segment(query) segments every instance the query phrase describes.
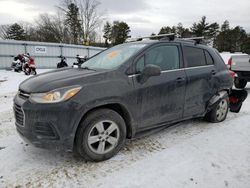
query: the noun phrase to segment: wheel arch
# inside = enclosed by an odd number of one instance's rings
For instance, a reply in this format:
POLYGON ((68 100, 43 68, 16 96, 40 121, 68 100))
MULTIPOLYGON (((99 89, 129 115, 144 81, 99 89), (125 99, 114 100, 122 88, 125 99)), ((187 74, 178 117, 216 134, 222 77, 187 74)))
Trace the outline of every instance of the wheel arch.
POLYGON ((82 116, 77 126, 75 133, 74 143, 75 143, 76 135, 79 128, 81 122, 91 113, 99 109, 110 109, 116 112, 124 119, 126 126, 126 136, 127 138, 131 138, 134 136, 135 132, 135 127, 133 126, 133 122, 132 117, 128 110, 125 106, 120 103, 115 102, 113 103, 109 103, 96 106, 93 107, 88 109, 82 116))
POLYGON ((216 103, 226 96, 227 94, 229 97, 230 91, 230 89, 224 89, 220 91, 219 91, 208 101, 206 113, 210 111, 216 103))

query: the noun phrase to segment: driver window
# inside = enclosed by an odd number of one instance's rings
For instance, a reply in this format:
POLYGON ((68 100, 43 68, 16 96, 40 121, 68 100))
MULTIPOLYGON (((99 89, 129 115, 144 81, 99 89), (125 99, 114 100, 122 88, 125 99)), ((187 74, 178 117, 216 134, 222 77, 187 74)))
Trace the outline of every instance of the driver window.
POLYGON ((146 54, 137 61, 136 70, 137 72, 141 72, 145 65, 150 64, 156 65, 160 67, 162 71, 167 70, 179 69, 179 54, 178 47, 173 45, 163 45, 154 48, 145 53, 146 54))
POLYGON ((169 45, 164 45, 162 46, 156 47, 146 53, 146 64, 151 64, 158 65, 161 69, 162 71, 167 70, 179 69, 179 55, 178 48, 177 46, 169 45))

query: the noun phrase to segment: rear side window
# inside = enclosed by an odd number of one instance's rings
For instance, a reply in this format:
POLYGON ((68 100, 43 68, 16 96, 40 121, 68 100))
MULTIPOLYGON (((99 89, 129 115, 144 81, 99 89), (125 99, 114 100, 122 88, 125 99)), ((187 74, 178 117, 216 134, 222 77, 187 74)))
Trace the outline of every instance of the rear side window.
POLYGON ((207 65, 213 65, 214 63, 213 59, 209 53, 209 51, 208 53, 205 49, 204 53, 205 51, 205 54, 207 65))
POLYGON ((145 55, 138 60, 136 66, 136 68, 137 72, 141 72, 145 65, 150 64, 156 65, 160 67, 162 71, 167 70, 179 69, 179 56, 178 47, 176 46, 169 46, 165 45, 163 46, 159 46, 152 49, 145 53, 145 55))
POLYGON ((193 67, 202 66, 206 65, 206 61, 203 49, 196 48, 192 47, 184 46, 183 51, 184 51, 184 55, 186 59, 187 63, 187 67, 193 67))

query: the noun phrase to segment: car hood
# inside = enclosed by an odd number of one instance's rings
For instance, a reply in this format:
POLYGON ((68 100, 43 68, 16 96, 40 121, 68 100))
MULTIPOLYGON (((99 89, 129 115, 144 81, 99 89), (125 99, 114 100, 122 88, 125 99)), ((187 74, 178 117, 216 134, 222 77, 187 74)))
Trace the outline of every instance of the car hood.
POLYGON ((19 89, 25 92, 30 93, 37 93, 46 92, 59 88, 75 85, 83 85, 85 81, 86 82, 87 82, 91 79, 86 79, 92 76, 102 74, 105 72, 101 71, 89 70, 77 68, 61 68, 63 69, 59 69, 52 71, 40 74, 37 75, 29 78, 24 81, 19 85, 19 89))

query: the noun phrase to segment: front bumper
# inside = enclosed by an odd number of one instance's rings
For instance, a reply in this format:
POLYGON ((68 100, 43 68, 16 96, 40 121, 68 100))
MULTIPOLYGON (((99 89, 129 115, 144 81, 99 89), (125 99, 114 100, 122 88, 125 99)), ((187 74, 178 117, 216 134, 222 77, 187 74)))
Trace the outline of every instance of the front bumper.
POLYGON ((79 104, 75 102, 70 100, 65 102, 53 104, 36 104, 32 103, 25 97, 19 94, 14 97, 14 108, 13 106, 16 123, 15 121, 17 131, 22 138, 27 142, 37 147, 60 150, 69 151, 73 150, 74 139, 77 126, 79 123, 79 119, 81 116, 81 108, 79 104))

